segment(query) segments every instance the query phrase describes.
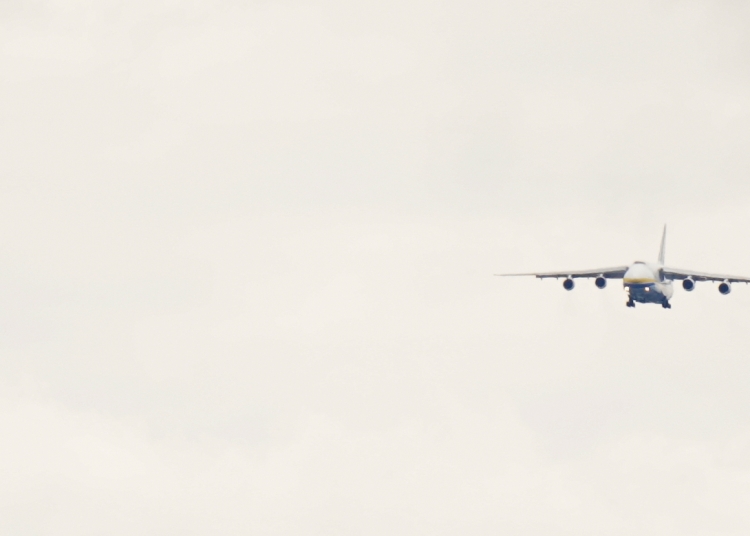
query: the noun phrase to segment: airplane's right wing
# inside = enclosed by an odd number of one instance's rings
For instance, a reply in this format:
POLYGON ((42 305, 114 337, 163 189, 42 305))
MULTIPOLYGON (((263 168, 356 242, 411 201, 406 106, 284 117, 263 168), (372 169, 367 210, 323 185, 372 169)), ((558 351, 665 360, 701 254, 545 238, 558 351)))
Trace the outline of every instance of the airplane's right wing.
POLYGON ((529 273, 503 274, 493 274, 497 276, 533 276, 541 279, 546 278, 595 278, 602 276, 607 279, 622 279, 629 266, 620 266, 618 267, 603 268, 590 270, 579 270, 555 272, 529 273))
POLYGON ((689 278, 695 281, 711 281, 724 282, 724 281, 732 283, 736 282, 741 283, 750 283, 750 278, 727 275, 713 274, 701 272, 664 267, 663 271, 665 279, 676 280, 684 280, 689 278))

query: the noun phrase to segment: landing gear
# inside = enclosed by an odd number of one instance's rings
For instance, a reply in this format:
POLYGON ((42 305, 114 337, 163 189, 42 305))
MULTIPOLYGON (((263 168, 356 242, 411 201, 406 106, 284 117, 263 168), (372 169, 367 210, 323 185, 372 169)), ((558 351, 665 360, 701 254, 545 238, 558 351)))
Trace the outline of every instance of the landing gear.
POLYGON ((665 299, 662 303, 662 307, 666 309, 671 309, 671 304, 666 300, 665 299))
POLYGON ((626 306, 629 307, 635 307, 635 302, 634 302, 631 297, 626 303, 626 306))

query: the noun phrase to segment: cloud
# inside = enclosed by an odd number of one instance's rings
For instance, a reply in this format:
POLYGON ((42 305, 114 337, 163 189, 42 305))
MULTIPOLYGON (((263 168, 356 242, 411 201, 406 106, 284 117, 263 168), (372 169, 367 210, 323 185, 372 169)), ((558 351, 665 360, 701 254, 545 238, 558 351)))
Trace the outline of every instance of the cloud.
POLYGON ((750 274, 743 232, 748 227, 745 134, 748 111, 744 6, 703 2, 671 4, 432 3, 411 1, 358 3, 44 2, 2 5, 0 15, 0 176, 0 458, 2 531, 13 533, 341 533, 694 534, 747 532, 747 368, 745 350, 747 288, 723 297, 708 283, 688 295, 677 290, 673 309, 627 308, 617 284, 602 291, 584 283, 568 294, 554 281, 492 278, 493 273, 615 265, 655 258, 662 224, 669 223, 667 263, 699 270, 750 274))

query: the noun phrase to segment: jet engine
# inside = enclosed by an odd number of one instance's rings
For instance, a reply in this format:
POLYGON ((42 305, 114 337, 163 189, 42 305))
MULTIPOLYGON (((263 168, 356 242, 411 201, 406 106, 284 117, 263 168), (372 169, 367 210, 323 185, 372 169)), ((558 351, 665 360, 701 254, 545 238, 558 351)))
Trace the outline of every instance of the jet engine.
POLYGON ((720 283, 718 287, 719 292, 723 295, 728 295, 731 291, 731 286, 729 282, 725 281, 721 283, 720 283))
POLYGON ((607 282, 606 278, 602 276, 598 276, 595 280, 595 284, 597 288, 602 289, 606 288, 607 282))
POLYGON ((567 290, 569 291, 573 289, 575 285, 573 279, 569 278, 566 278, 563 283, 563 287, 567 290))
POLYGON ((684 279, 682 283, 683 289, 689 292, 694 290, 695 288, 695 281, 691 278, 687 277, 689 278, 684 279))

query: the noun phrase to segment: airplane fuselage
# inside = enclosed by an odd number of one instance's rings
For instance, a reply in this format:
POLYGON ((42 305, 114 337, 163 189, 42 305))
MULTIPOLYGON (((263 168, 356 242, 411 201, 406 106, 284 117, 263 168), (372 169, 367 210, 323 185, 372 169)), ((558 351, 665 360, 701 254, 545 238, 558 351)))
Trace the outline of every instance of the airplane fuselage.
POLYGON ((666 309, 671 308, 670 300, 673 295, 673 281, 680 281, 684 290, 688 292, 693 291, 698 281, 712 281, 718 283, 718 291, 723 295, 730 294, 732 283, 743 283, 750 284, 750 278, 665 267, 665 249, 666 229, 665 225, 662 237, 657 263, 649 263, 638 261, 632 264, 596 269, 565 271, 506 274, 494 274, 509 276, 533 276, 540 279, 551 278, 564 279, 562 287, 568 291, 574 290, 576 278, 591 278, 598 289, 605 289, 608 280, 622 279, 624 288, 628 295, 627 307, 635 307, 636 303, 652 303, 659 304, 666 309))
POLYGON ((629 267, 623 277, 623 285, 631 301, 642 303, 651 303, 666 304, 673 294, 673 288, 672 281, 665 279, 664 274, 663 265, 640 262, 636 262, 629 267))

